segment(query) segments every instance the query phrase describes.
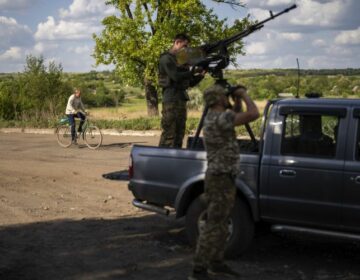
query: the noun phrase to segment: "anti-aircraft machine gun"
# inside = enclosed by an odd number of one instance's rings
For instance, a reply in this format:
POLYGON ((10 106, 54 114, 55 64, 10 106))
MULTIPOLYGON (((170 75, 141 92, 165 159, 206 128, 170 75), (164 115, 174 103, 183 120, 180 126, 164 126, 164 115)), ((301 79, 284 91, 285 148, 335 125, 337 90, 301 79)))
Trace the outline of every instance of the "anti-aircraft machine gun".
MULTIPOLYGON (((200 68, 204 69, 215 79, 215 83, 220 84, 227 89, 230 95, 232 91, 232 87, 223 76, 223 70, 230 64, 230 57, 228 51, 228 46, 260 29, 264 27, 265 23, 291 10, 297 8, 296 4, 291 6, 276 14, 270 11, 270 17, 250 26, 249 28, 228 38, 212 43, 205 44, 195 48, 185 48, 176 54, 179 65, 187 65, 192 66, 192 69, 200 68)), ((201 119, 194 137, 191 143, 191 149, 195 148, 199 137, 208 108, 205 107, 201 119)), ((247 123, 245 126, 253 143, 256 143, 255 137, 249 125, 247 123)))

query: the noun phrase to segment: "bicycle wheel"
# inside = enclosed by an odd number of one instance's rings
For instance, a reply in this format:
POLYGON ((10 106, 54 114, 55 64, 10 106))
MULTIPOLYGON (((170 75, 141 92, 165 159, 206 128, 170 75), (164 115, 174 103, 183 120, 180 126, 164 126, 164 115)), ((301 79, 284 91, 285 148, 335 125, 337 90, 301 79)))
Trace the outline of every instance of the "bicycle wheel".
POLYGON ((87 146, 91 149, 97 149, 102 143, 102 139, 103 137, 99 128, 95 126, 91 126, 87 127, 84 133, 85 134, 85 138, 84 139, 87 146))
POLYGON ((57 141, 60 146, 67 148, 67 147, 71 146, 72 143, 71 130, 70 126, 66 125, 61 125, 57 127, 56 132, 57 141))

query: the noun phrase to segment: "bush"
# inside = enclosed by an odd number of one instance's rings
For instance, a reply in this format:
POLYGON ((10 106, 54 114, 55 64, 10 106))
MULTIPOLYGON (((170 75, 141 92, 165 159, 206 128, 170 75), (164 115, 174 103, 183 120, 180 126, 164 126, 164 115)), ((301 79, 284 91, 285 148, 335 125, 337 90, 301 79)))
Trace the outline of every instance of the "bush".
POLYGON ((125 92, 122 90, 116 90, 108 94, 96 93, 96 94, 88 92, 82 96, 82 100, 86 107, 113 107, 118 106, 125 101, 125 92))
POLYGON ((0 86, 0 118, 5 119, 9 119, 20 120, 29 118, 38 120, 44 118, 51 118, 63 112, 65 108, 68 97, 71 91, 71 87, 69 83, 62 80, 62 66, 51 61, 46 68, 43 57, 35 57, 30 55, 26 59, 26 65, 23 73, 18 74, 14 74, 12 78, 2 82, 0 86))
POLYGON ((203 93, 197 88, 193 88, 188 91, 188 92, 190 99, 190 100, 187 105, 188 107, 188 109, 197 110, 201 109, 203 106, 203 93))

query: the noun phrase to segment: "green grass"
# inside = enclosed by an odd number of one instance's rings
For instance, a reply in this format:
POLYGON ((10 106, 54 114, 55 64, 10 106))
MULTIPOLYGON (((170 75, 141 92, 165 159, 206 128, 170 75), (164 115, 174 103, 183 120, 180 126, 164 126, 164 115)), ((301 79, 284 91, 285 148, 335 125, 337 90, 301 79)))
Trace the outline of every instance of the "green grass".
POLYGON ((129 99, 121 105, 121 108, 124 109, 125 112, 140 112, 145 110, 146 112, 147 108, 146 102, 144 99, 136 98, 131 98, 133 99, 129 99))
POLYGON ((14 120, 4 120, 0 119, 0 128, 55 128, 58 122, 58 120, 53 119, 33 120, 22 121, 14 120))

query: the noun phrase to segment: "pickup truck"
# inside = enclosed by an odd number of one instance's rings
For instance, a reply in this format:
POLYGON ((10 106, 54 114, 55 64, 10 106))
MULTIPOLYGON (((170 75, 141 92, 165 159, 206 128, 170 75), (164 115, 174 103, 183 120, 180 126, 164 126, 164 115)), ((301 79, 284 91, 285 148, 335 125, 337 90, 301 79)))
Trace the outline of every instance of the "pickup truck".
MULTIPOLYGON (((281 232, 298 232, 360 241, 360 100, 352 99, 292 98, 271 100, 264 109, 260 138, 246 139, 239 139, 241 172, 236 179, 237 199, 229 221, 229 235, 225 252, 229 256, 235 256, 244 252, 251 243, 254 234, 255 224, 262 222, 270 223, 272 231, 281 232)), ((164 148, 135 145, 131 150, 129 172, 130 178, 128 187, 134 196, 133 205, 140 208, 167 215, 170 210, 175 211, 175 218, 185 217, 185 227, 190 243, 194 244, 199 232, 206 222, 205 206, 201 195, 204 190, 204 179, 207 166, 206 154, 200 137, 195 146, 190 144, 193 139, 189 138, 187 148, 183 149, 164 148)))

